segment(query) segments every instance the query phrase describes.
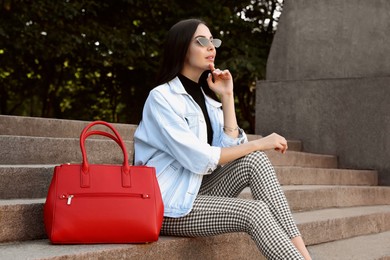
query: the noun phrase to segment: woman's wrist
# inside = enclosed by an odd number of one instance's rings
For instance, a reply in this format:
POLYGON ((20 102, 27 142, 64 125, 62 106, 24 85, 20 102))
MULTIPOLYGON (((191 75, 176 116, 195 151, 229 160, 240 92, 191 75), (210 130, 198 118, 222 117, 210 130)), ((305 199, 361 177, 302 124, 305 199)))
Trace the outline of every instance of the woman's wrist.
POLYGON ((229 132, 232 133, 239 130, 238 124, 236 127, 224 126, 223 125, 223 129, 225 132, 229 132))
POLYGON ((238 125, 235 127, 223 126, 223 132, 227 135, 233 138, 238 138, 239 134, 240 136, 240 131, 238 125))
POLYGON ((221 101, 221 102, 234 100, 234 92, 232 91, 230 92, 225 93, 221 93, 219 94, 221 101))

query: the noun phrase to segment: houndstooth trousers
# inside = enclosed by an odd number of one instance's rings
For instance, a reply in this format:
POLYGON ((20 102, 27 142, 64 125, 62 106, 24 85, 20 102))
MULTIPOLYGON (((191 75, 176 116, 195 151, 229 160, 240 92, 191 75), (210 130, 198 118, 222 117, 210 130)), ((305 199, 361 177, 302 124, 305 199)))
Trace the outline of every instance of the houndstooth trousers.
POLYGON ((199 193, 194 203, 192 211, 185 216, 178 218, 164 217, 161 233, 162 235, 196 237, 215 235, 234 232, 245 232, 250 235, 263 255, 268 259, 304 259, 291 242, 292 238, 300 235, 291 213, 286 199, 281 189, 274 170, 267 156, 262 152, 257 151, 216 169, 212 174, 204 176, 199 193), (236 198, 244 188, 250 186, 254 200, 236 198))

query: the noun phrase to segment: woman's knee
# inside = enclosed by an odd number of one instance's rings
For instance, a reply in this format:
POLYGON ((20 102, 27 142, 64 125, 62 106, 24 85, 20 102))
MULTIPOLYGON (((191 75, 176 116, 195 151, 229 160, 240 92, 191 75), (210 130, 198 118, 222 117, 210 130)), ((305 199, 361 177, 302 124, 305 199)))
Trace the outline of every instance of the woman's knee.
POLYGON ((265 152, 261 151, 256 151, 254 152, 250 153, 252 154, 248 154, 252 157, 253 157, 254 160, 265 161, 269 161, 269 159, 265 152))
POLYGON ((242 162, 246 165, 252 167, 252 166, 267 165, 271 165, 271 164, 267 155, 262 151, 256 151, 249 154, 242 158, 242 162))
POLYGON ((264 201, 260 200, 252 200, 250 204, 246 210, 249 218, 254 221, 256 221, 267 216, 267 217, 272 215, 271 211, 270 211, 269 207, 264 201))
POLYGON ((250 235, 257 230, 263 230, 264 228, 268 229, 268 227, 274 226, 275 222, 275 220, 268 206, 265 202, 258 200, 254 200, 249 207, 250 208, 242 208, 241 214, 245 214, 245 215, 247 231, 250 235))

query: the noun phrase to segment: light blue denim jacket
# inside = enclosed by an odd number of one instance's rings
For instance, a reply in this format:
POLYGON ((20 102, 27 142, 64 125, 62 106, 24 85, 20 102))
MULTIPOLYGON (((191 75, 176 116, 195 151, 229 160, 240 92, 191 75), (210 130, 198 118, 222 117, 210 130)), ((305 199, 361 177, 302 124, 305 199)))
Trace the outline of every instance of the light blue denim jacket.
POLYGON ((217 167, 222 147, 234 146, 246 142, 247 138, 241 128, 239 138, 231 138, 223 132, 223 113, 220 103, 206 96, 206 104, 213 131, 212 147, 207 142, 207 129, 204 116, 200 107, 185 90, 180 80, 176 76, 172 81, 154 88, 150 93, 144 106, 142 119, 135 133, 134 139, 135 151, 135 165, 146 165, 155 167, 159 184, 162 194, 164 205, 164 215, 170 217, 182 217, 191 211, 193 203, 197 195, 202 181, 203 175, 212 173, 217 167))

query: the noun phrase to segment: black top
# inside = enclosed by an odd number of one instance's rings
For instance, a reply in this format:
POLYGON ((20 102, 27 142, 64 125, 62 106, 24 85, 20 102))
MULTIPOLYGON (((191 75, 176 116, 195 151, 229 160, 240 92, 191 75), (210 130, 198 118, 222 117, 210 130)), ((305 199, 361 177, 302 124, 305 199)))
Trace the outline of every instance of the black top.
POLYGON ((183 75, 179 74, 178 76, 184 87, 186 91, 195 101, 200 107, 203 113, 204 117, 206 121, 207 129, 207 136, 208 142, 211 146, 212 142, 213 136, 213 131, 211 126, 211 122, 208 114, 205 102, 205 98, 202 92, 200 84, 191 80, 183 75))

